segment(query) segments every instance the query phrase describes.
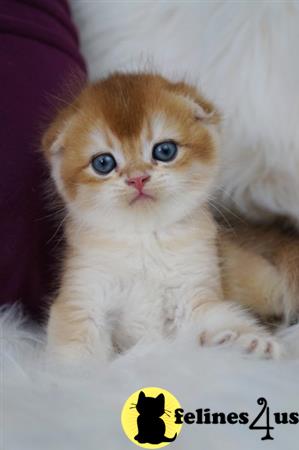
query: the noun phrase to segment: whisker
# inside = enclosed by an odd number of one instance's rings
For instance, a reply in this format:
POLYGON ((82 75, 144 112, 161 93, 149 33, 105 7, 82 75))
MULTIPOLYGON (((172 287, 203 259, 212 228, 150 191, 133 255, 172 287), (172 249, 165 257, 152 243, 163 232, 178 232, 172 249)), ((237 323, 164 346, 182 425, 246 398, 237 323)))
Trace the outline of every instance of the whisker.
POLYGON ((233 210, 222 204, 221 203, 221 208, 223 208, 225 210, 235 218, 244 224, 246 223, 246 222, 242 216, 233 211, 233 210))
POLYGON ((228 228, 233 229, 233 227, 231 223, 230 223, 228 219, 217 206, 213 204, 211 200, 209 200, 208 203, 211 207, 215 209, 220 216, 221 216, 228 227, 228 228))
POLYGON ((65 211, 65 207, 63 207, 63 208, 55 210, 54 212, 48 214, 43 216, 36 219, 38 221, 42 221, 46 219, 48 219, 53 217, 55 217, 53 218, 58 217, 65 211))
MULTIPOLYGON (((67 213, 63 219, 61 221, 57 227, 55 231, 52 236, 48 239, 47 244, 48 244, 53 241, 61 229, 67 219, 69 215, 69 213, 67 213)), ((61 240, 60 241, 61 243, 61 240)))

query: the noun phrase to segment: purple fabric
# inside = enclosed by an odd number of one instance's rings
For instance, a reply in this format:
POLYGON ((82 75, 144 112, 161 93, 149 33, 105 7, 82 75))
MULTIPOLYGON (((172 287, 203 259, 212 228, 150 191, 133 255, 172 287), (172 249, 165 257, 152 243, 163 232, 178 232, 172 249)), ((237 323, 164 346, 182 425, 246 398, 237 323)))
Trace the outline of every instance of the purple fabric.
POLYGON ((57 224, 49 217, 49 211, 44 192, 45 181, 49 176, 39 148, 40 137, 47 120, 52 118, 55 108, 54 94, 61 98, 66 81, 70 79, 80 83, 84 81, 86 74, 85 64, 79 52, 77 33, 71 21, 69 9, 65 0, 0 0, 0 154, 1 158, 0 179, 0 303, 21 301, 29 313, 36 318, 41 316, 47 298, 54 287, 57 276, 57 249, 60 240, 57 232, 57 224))

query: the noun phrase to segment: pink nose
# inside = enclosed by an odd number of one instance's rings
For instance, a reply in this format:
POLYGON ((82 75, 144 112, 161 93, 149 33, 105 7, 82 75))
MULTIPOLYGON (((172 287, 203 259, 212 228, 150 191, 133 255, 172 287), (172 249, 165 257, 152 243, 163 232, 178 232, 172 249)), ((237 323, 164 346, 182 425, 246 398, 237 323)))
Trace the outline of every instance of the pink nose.
POLYGON ((142 175, 129 178, 126 181, 128 185, 133 186, 139 191, 142 191, 143 188, 145 183, 150 180, 150 176, 146 174, 142 175))

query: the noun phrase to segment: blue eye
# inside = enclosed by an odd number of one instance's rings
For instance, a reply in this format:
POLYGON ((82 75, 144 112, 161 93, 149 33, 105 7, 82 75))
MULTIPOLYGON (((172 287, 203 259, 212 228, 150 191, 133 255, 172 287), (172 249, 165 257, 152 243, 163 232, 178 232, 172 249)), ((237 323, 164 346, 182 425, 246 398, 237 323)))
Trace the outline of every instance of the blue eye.
POLYGON ((153 149, 152 155, 154 159, 160 161, 165 162, 169 162, 175 159, 176 156, 178 151, 177 146, 174 142, 170 141, 166 141, 155 145, 153 149))
POLYGON ((109 153, 105 153, 94 157, 91 162, 93 168, 98 174, 105 175, 111 172, 116 166, 117 165, 115 160, 113 156, 109 153))

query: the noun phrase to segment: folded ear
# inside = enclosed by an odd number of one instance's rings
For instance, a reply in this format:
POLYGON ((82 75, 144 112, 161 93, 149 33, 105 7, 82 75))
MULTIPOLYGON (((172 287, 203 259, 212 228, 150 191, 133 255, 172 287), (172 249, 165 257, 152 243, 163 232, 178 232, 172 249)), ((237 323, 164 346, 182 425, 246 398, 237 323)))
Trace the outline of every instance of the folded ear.
POLYGON ((190 108, 193 112, 195 119, 205 123, 214 124, 218 123, 219 121, 218 113, 216 113, 215 109, 211 110, 207 110, 204 106, 199 100, 192 98, 188 96, 183 96, 182 94, 182 98, 184 102, 189 105, 190 108))
POLYGON ((220 115, 212 103, 205 99, 194 86, 187 84, 183 82, 177 83, 170 83, 170 90, 178 95, 182 101, 184 101, 191 109, 194 113, 194 118, 204 123, 218 125, 220 121, 220 115))
POLYGON ((41 143, 42 149, 47 159, 50 159, 51 156, 58 153, 63 150, 63 145, 64 135, 66 130, 70 123, 72 118, 74 115, 76 110, 74 106, 70 105, 59 112, 56 117, 52 123, 43 135, 41 143))

